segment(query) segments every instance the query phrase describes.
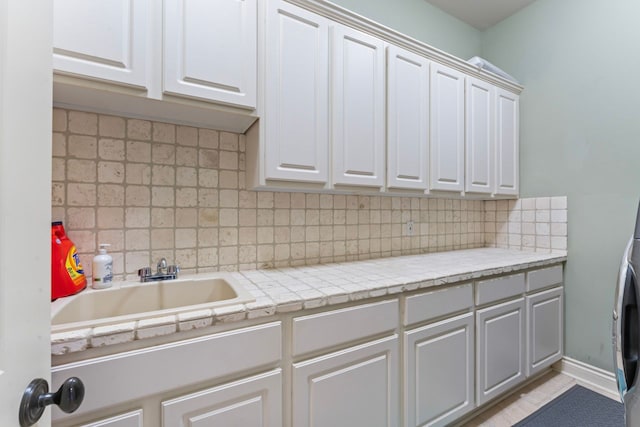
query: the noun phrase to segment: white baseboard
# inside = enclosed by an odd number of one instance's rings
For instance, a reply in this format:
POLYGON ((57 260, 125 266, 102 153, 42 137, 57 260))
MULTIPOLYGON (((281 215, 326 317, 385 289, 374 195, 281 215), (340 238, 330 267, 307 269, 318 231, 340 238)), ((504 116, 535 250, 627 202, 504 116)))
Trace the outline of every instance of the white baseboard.
POLYGON ((613 373, 571 358, 565 356, 559 361, 554 364, 552 368, 561 373, 574 378, 578 381, 585 384, 591 388, 619 401, 620 400, 615 377, 613 373))

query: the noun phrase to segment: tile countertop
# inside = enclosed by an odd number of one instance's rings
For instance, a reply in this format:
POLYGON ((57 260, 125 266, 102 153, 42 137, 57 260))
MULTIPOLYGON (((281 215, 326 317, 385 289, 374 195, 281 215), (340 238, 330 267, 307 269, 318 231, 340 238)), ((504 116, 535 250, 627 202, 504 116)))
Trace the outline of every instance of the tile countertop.
POLYGON ((255 302, 224 307, 211 310, 186 311, 177 315, 57 333, 51 335, 51 355, 60 355, 82 351, 90 348, 117 344, 210 326, 216 323, 227 323, 349 302, 388 295, 425 288, 564 262, 567 258, 566 252, 543 253, 493 248, 472 249, 340 263, 266 270, 241 271, 232 273, 233 277, 256 298, 255 302))

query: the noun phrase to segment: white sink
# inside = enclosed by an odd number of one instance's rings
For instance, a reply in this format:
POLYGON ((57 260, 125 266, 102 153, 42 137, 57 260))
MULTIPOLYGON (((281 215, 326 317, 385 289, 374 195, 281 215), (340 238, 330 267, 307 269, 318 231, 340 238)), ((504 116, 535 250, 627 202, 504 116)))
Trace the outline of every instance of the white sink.
POLYGON ((123 282, 108 289, 100 290, 87 289, 76 295, 53 301, 51 323, 53 332, 113 324, 136 320, 173 315, 182 312, 214 308, 256 301, 230 274, 220 273, 211 273, 173 280, 147 283, 123 282))

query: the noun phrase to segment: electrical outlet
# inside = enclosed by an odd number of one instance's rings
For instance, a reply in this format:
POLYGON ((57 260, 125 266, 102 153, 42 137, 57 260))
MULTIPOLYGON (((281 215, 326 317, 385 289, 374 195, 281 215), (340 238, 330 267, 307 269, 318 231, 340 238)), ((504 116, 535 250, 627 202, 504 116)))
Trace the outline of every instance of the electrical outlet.
POLYGON ((406 235, 408 236, 412 236, 414 233, 414 222, 412 221, 408 221, 406 224, 406 235))

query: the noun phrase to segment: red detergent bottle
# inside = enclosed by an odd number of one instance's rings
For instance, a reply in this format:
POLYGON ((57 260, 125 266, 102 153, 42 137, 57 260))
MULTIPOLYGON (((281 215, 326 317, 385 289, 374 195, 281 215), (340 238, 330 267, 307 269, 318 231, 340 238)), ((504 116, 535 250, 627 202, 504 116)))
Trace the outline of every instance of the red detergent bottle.
POLYGON ((86 288, 87 282, 75 245, 66 235, 64 227, 61 221, 52 222, 51 235, 52 240, 51 283, 51 300, 75 294, 86 288))

